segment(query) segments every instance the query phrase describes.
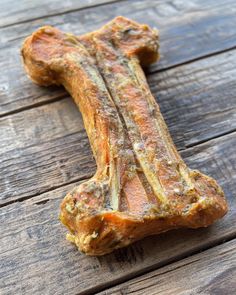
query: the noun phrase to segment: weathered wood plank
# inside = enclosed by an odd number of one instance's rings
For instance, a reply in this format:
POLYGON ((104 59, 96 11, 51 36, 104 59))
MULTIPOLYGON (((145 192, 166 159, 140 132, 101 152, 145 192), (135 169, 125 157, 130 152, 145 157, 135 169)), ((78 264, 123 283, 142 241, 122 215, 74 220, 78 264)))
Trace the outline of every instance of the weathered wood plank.
POLYGON ((87 177, 94 171, 95 165, 89 145, 86 133, 84 129, 81 116, 71 99, 68 98, 61 101, 33 109, 0 119, 0 126, 2 139, 0 145, 1 154, 0 161, 0 185, 2 193, 1 203, 38 194, 73 181, 87 177))
POLYGON ((160 294, 167 295, 176 294, 180 295, 189 294, 234 294, 236 289, 236 241, 235 239, 229 242, 185 259, 147 274, 105 291, 98 294, 101 295, 120 295, 124 294, 141 295, 146 294, 151 295, 160 294))
POLYGON ((66 192, 72 188, 73 184, 44 194, 26 201, 14 203, 0 209, 0 229, 1 233, 0 240, 1 245, 0 254, 1 263, 0 276, 1 294, 82 294, 95 292, 153 269, 214 245, 225 239, 230 239, 236 236, 236 225, 235 221, 236 207, 236 200, 234 195, 236 190, 236 161, 234 151, 236 140, 235 133, 208 142, 184 152, 183 156, 191 166, 200 167, 205 172, 215 177, 223 186, 230 204, 230 210, 226 217, 209 228, 196 230, 178 230, 147 238, 127 248, 117 251, 112 254, 99 258, 87 257, 80 253, 64 239, 65 230, 59 223, 57 215, 60 201, 66 192))
MULTIPOLYGON (((1 140, 0 145, 0 183, 1 191, 0 204, 20 198, 23 198, 38 194, 65 184, 74 181, 91 176, 95 169, 95 164, 93 160, 88 141, 83 127, 81 115, 70 98, 66 98, 60 101, 22 112, 0 119, 1 140)), ((149 81, 152 91, 157 98, 175 143, 180 150, 188 146, 219 135, 230 132, 236 129, 236 86, 234 80, 236 73, 236 50, 202 60, 150 76, 149 81)))
POLYGON ((55 89, 49 93, 46 89, 33 86, 25 74, 19 56, 20 47, 23 39, 40 26, 47 24, 54 25, 65 31, 73 32, 76 34, 81 34, 98 28, 115 16, 120 14, 134 19, 140 22, 144 22, 160 29, 161 49, 161 59, 159 63, 149 69, 149 71, 153 71, 165 68, 203 56, 207 54, 227 49, 236 46, 235 30, 236 24, 236 2, 233 0, 206 1, 196 0, 185 1, 177 0, 166 1, 136 0, 109 4, 98 7, 42 19, 5 28, 0 30, 0 46, 1 50, 0 61, 1 72, 0 83, 0 113, 1 115, 53 99, 59 95, 64 95, 63 90, 55 89))
POLYGON ((198 143, 234 130, 236 130, 236 86, 235 82, 236 70, 236 51, 230 51, 230 52, 218 55, 169 70, 151 75, 148 79, 150 87, 160 106, 175 142, 180 149, 194 145, 198 143))
POLYGON ((29 21, 30 20, 44 17, 52 15, 65 13, 80 9, 83 9, 87 7, 93 7, 99 5, 113 2, 118 0, 82 0, 78 1, 64 0, 65 1, 53 0, 50 1, 46 0, 33 0, 35 1, 27 0, 16 1, 14 0, 1 0, 0 21, 0 27, 8 26, 16 23, 29 21))

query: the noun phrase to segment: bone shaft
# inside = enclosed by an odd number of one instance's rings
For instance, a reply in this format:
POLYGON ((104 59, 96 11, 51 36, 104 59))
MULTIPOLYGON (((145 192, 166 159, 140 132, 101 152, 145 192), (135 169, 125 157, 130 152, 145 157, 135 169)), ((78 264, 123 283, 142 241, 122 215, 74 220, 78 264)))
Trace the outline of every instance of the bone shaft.
POLYGON ((173 190, 180 192, 184 190, 184 187, 187 183, 182 177, 188 178, 186 167, 176 150, 168 132, 167 128, 158 106, 155 101, 148 88, 147 83, 140 66, 136 58, 126 58, 122 52, 112 46, 112 44, 101 38, 95 41, 98 48, 97 59, 107 85, 110 90, 114 102, 125 122, 135 155, 143 171, 158 199, 163 203, 167 203, 169 198, 175 194, 173 190))
POLYGON ((104 167, 106 167, 109 160, 108 146, 111 141, 108 125, 108 116, 104 117, 103 114, 105 104, 109 113, 113 113, 109 101, 109 97, 104 88, 101 80, 95 68, 88 60, 84 61, 86 57, 85 52, 80 52, 80 54, 73 54, 67 58, 67 65, 71 74, 68 77, 68 71, 63 75, 62 82, 65 87, 70 93, 82 114, 84 123, 94 155, 96 159, 98 167, 98 175, 104 167))
POLYGON ((115 145, 119 132, 120 140, 124 141, 121 125, 114 106, 104 84, 103 80, 93 63, 90 57, 87 56, 86 50, 82 48, 80 52, 76 53, 69 57, 69 61, 73 68, 71 77, 66 72, 63 78, 65 87, 67 88, 82 113, 85 126, 97 165, 97 169, 95 177, 97 180, 110 182, 110 198, 109 203, 113 208, 117 210, 119 206, 120 165, 120 161, 114 161, 118 153, 118 149, 115 145))
POLYGON ((152 195, 149 192, 149 198, 136 172, 136 166, 131 144, 118 115, 116 107, 105 85, 102 77, 93 63, 90 56, 89 58, 85 49, 81 46, 79 54, 75 53, 67 57, 67 65, 71 66, 71 74, 68 76, 68 69, 62 77, 62 83, 70 93, 78 106, 83 116, 84 123, 97 164, 97 168, 96 178, 103 180, 107 178, 110 184, 110 203, 113 209, 118 210, 120 207, 121 197, 126 198, 126 201, 122 200, 124 206, 132 211, 142 211, 145 204, 152 195), (134 197, 139 202, 134 202, 134 197))

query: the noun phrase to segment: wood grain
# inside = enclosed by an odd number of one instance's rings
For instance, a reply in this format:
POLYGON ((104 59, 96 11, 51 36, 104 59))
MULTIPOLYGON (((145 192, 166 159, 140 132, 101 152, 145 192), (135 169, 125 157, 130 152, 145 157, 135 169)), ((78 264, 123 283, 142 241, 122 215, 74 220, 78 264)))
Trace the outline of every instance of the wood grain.
POLYGON ((121 282, 148 271, 177 260, 183 257, 212 246, 226 239, 230 239, 236 236, 236 225, 235 221, 236 207, 236 200, 234 196, 236 189, 236 160, 234 154, 234 148, 236 144, 236 138, 235 133, 207 142, 183 152, 183 156, 190 166, 197 168, 202 168, 203 172, 213 176, 222 184, 230 204, 230 211, 224 218, 209 228, 196 230, 178 230, 147 238, 130 246, 103 257, 93 258, 81 254, 64 239, 65 230, 58 221, 59 204, 65 193, 74 187, 74 183, 22 202, 17 202, 0 209, 0 229, 1 233, 0 240, 1 245, 0 254, 1 263, 0 276, 1 294, 83 294, 87 293, 92 294, 111 285, 121 282))
MULTIPOLYGON (((0 145, 0 185, 1 189, 0 204, 36 195, 65 184, 89 177, 95 172, 95 165, 83 125, 81 115, 70 98, 67 97, 59 101, 4 117, 0 119, 1 140, 0 145)), ((179 150, 183 149, 187 146, 236 130, 236 86, 234 80, 236 73, 236 51, 231 51, 211 58, 205 59, 170 70, 151 75, 148 80, 152 91, 157 98, 173 138, 179 150)), ((36 91, 38 87, 31 85, 36 91)))
POLYGON ((199 294, 234 294, 236 287, 236 239, 198 254, 169 265, 160 269, 134 279, 98 294, 101 295, 126 295, 130 294, 135 295, 141 295, 146 294, 151 295, 160 294, 167 295, 176 294, 181 295, 192 294, 190 295, 199 294))
POLYGON ((35 1, 27 0, 22 0, 17 2, 17 5, 15 0, 1 0, 0 21, 0 27, 4 27, 9 26, 16 23, 25 22, 39 18, 51 15, 60 14, 91 7, 97 6, 102 4, 111 3, 117 0, 82 0, 78 1, 66 0, 62 1, 56 0, 47 1, 49 0, 33 0, 35 1))
POLYGON ((236 23, 236 2, 232 0, 206 1, 196 0, 184 1, 180 0, 162 1, 140 0, 124 1, 73 12, 52 17, 47 17, 34 21, 24 23, 1 29, 0 30, 0 48, 1 52, 0 59, 1 74, 0 79, 0 115, 7 114, 40 104, 64 95, 63 89, 51 88, 49 93, 46 89, 33 86, 26 76, 21 64, 20 55, 20 48, 24 38, 40 26, 48 24, 53 25, 65 31, 81 34, 96 29, 114 17, 120 14, 134 19, 140 22, 147 23, 153 27, 158 27, 160 31, 161 53, 161 57, 160 62, 149 69, 150 72, 174 66, 178 64, 210 54, 231 48, 236 45, 235 31, 236 23))

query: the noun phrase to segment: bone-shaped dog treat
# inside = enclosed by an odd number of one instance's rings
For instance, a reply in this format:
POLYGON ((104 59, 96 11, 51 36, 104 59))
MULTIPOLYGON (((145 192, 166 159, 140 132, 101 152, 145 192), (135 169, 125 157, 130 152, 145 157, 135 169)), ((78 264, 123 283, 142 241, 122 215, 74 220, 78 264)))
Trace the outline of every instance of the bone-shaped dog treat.
POLYGON ((147 65, 155 61, 158 56, 157 32, 148 27, 122 17, 118 17, 99 30, 79 37, 63 33, 52 27, 43 27, 26 39, 22 51, 25 67, 32 80, 41 85, 62 84, 73 97, 83 116, 84 123, 97 165, 97 172, 91 179, 76 187, 66 196, 61 205, 60 219, 70 230, 69 239, 75 243, 80 250, 90 255, 102 255, 144 237, 179 227, 187 227, 194 228, 208 226, 227 212, 227 205, 222 190, 213 179, 195 170, 189 170, 176 150, 159 109, 150 91, 140 65, 147 65))

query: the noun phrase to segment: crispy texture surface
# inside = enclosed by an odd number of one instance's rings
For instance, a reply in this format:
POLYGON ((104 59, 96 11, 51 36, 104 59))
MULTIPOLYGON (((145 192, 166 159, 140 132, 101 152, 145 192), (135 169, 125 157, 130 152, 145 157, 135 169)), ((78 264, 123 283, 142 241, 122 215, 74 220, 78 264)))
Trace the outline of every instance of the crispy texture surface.
POLYGON ((60 219, 69 229, 68 239, 76 244, 79 249, 89 255, 102 255, 129 244, 146 236, 181 227, 195 228, 208 226, 227 212, 227 205, 223 192, 215 180, 195 170, 190 170, 179 155, 172 141, 158 106, 151 93, 140 65, 147 66, 158 59, 158 35, 156 31, 123 17, 117 17, 99 30, 79 37, 64 33, 50 26, 42 27, 25 40, 22 50, 22 54, 26 71, 32 80, 40 85, 62 84, 69 92, 81 111, 91 146, 97 165, 97 171, 93 178, 77 187, 65 197, 61 205, 60 219))

